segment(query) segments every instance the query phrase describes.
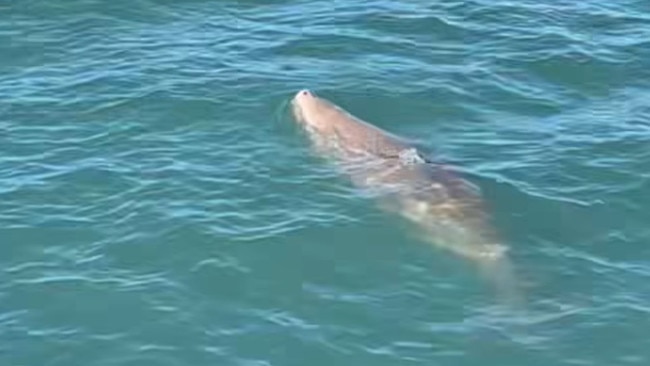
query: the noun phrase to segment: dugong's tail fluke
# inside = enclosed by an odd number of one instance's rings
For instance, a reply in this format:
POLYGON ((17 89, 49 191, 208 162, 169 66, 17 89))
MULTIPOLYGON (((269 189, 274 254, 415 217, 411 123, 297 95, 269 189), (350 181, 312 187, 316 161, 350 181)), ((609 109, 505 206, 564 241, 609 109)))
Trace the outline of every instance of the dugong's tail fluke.
POLYGON ((508 254, 508 248, 498 244, 483 244, 481 245, 471 244, 461 241, 450 241, 441 240, 440 231, 425 230, 416 237, 425 241, 448 250, 461 257, 471 260, 475 265, 482 276, 491 286, 501 304, 505 305, 510 310, 523 310, 525 301, 513 264, 508 254))
POLYGON ((484 278, 493 286, 500 303, 508 307, 508 310, 523 310, 525 300, 518 283, 512 263, 506 252, 493 256, 487 256, 480 258, 477 262, 480 270, 484 278))

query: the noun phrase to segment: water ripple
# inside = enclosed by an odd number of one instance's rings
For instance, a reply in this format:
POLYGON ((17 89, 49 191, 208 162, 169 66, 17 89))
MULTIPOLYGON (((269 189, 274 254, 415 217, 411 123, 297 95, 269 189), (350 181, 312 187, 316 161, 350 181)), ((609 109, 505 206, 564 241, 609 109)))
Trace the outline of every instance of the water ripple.
POLYGON ((650 206, 650 109, 648 105, 650 10, 644 1, 452 1, 439 4, 385 0, 365 2, 254 1, 221 2, 113 1, 76 0, 67 2, 23 1, 0 7, 0 104, 0 258, 0 364, 215 364, 260 365, 297 364, 306 358, 317 364, 485 363, 504 364, 644 364, 650 269, 646 208, 650 206), (505 317, 488 304, 474 273, 458 261, 413 242, 397 221, 383 216, 321 160, 314 157, 285 113, 289 96, 302 87, 313 88, 361 116, 396 133, 418 138, 457 164, 460 172, 476 179, 511 245, 524 281, 530 282, 530 313, 518 319, 505 317))

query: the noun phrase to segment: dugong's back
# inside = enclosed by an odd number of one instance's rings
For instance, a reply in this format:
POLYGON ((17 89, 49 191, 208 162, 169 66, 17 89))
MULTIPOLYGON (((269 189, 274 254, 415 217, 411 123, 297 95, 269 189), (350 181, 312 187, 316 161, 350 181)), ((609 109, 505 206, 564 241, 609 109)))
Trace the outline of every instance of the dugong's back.
POLYGON ((356 118, 339 107, 309 91, 303 90, 296 95, 292 103, 295 117, 304 127, 321 152, 334 157, 355 184, 361 187, 384 193, 383 198, 393 203, 389 207, 436 234, 439 240, 455 241, 455 249, 463 251, 465 255, 483 255, 487 250, 482 243, 495 241, 489 228, 479 195, 467 182, 452 174, 443 167, 427 163, 408 142, 375 126, 356 118), (449 232, 459 233, 466 232, 461 237, 451 238, 449 232))

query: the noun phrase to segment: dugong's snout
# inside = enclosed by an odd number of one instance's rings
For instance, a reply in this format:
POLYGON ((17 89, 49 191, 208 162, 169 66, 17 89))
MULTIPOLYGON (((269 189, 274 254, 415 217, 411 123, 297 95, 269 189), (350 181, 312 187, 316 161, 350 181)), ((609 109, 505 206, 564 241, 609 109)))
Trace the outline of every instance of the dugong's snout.
POLYGON ((306 98, 315 96, 315 95, 311 90, 307 89, 302 89, 295 94, 294 99, 301 98, 306 98))
POLYGON ((305 118, 304 111, 310 103, 314 101, 315 95, 313 92, 307 89, 302 89, 295 94, 291 101, 291 105, 294 118, 298 122, 305 123, 305 118))
POLYGON ((291 101, 292 105, 300 105, 308 102, 312 100, 315 96, 315 94, 311 91, 307 89, 302 89, 295 94, 291 101))

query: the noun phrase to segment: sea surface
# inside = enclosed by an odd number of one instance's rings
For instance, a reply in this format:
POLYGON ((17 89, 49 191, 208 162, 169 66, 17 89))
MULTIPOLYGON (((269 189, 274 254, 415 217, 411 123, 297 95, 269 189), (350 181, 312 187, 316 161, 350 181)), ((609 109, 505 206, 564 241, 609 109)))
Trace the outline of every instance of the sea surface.
POLYGON ((0 0, 0 366, 184 365, 267 366, 500 365, 650 365, 650 2, 646 0, 516 0, 423 1, 411 0, 325 1, 0 0), (493 224, 505 239, 525 300, 521 309, 502 306, 473 263, 420 240, 400 218, 382 210, 315 154, 289 114, 288 101, 301 88, 309 88, 381 128, 424 144, 432 158, 448 163, 480 190, 493 224))

